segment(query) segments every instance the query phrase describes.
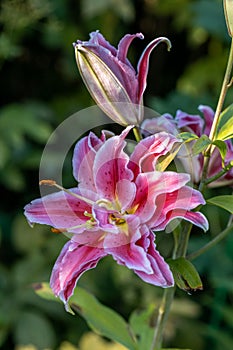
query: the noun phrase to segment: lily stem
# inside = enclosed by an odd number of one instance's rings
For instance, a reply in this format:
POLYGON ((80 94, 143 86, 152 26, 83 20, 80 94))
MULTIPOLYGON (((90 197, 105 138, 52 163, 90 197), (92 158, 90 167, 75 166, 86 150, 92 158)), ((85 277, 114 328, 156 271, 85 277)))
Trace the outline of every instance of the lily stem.
POLYGON ((187 256, 187 259, 192 260, 193 260, 201 255, 213 247, 223 239, 230 233, 233 232, 233 224, 232 224, 229 226, 219 234, 215 237, 209 242, 201 248, 198 250, 192 253, 187 256))
MULTIPOLYGON (((163 333, 169 314, 172 303, 174 298, 175 290, 175 286, 164 290, 162 301, 160 306, 158 310, 158 314, 157 321, 155 327, 154 339, 152 343, 151 350, 156 350, 161 349, 163 337, 163 333)), ((192 227, 192 223, 182 222, 182 229, 179 233, 179 237, 177 242, 177 233, 175 233, 175 243, 174 247, 173 258, 184 257, 186 254, 189 239, 192 227)))

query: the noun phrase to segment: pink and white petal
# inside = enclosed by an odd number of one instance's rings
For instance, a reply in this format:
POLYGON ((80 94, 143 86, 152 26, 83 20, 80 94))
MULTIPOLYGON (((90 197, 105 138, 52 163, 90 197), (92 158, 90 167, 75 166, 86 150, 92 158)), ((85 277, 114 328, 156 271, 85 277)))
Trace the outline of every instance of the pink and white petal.
POLYGON ((103 246, 106 251, 108 251, 112 249, 113 248, 124 246, 137 241, 141 237, 140 224, 140 220, 138 216, 134 215, 124 215, 124 220, 125 218, 126 222, 122 224, 116 225, 118 232, 117 234, 113 234, 106 231, 105 236, 103 240, 103 246))
POLYGON ((132 127, 127 127, 124 131, 120 136, 116 136, 108 139, 98 151, 95 158, 93 170, 96 189, 100 196, 101 197, 110 200, 115 200, 116 183, 119 181, 124 179, 131 180, 133 179, 133 175, 131 171, 127 167, 127 165, 129 158, 128 156, 123 150, 126 144, 124 139, 132 127))
POLYGON ((201 105, 197 108, 203 113, 205 123, 204 134, 209 135, 211 127, 213 122, 214 116, 215 113, 211 107, 205 105, 201 105))
POLYGON ((141 131, 143 135, 148 136, 155 134, 159 132, 167 132, 170 134, 174 135, 178 134, 178 131, 175 124, 175 121, 171 114, 167 113, 160 116, 153 118, 144 120, 141 125, 141 131))
MULTIPOLYGON (((91 209, 90 205, 80 199, 73 196, 62 191, 61 191, 43 197, 32 201, 30 204, 26 205, 24 209, 26 218, 30 223, 34 223, 45 224, 52 226, 58 229, 65 229, 67 230, 72 227, 85 224, 88 218, 84 214, 85 211, 91 213, 91 209)), ((85 227, 81 227, 73 230, 70 232, 76 232, 78 233, 83 231, 85 227)), ((79 191, 76 189, 70 189, 75 194, 79 194, 79 191)))
POLYGON ((175 119, 177 122, 177 127, 180 129, 182 129, 190 132, 195 134, 200 137, 203 133, 204 125, 204 120, 199 116, 201 115, 191 115, 187 113, 180 110, 177 110, 176 114, 175 119))
POLYGON ((78 280, 82 274, 86 271, 95 267, 100 259, 107 255, 106 254, 103 249, 92 247, 80 245, 72 241, 68 241, 63 248, 55 264, 51 275, 50 284, 53 291, 56 296, 57 296, 63 301, 67 308, 69 299, 72 295, 78 280))
POLYGON ((119 203, 120 204, 121 212, 124 212, 126 209, 131 207, 132 203, 135 198, 136 192, 136 184, 126 179, 122 179, 116 183, 116 197, 117 203, 119 203))
POLYGON ((154 40, 150 43, 149 43, 143 52, 138 63, 137 69, 138 75, 137 74, 139 87, 138 90, 138 102, 140 105, 142 98, 143 94, 146 88, 147 82, 147 77, 149 65, 149 58, 152 51, 158 44, 162 42, 166 42, 169 48, 171 47, 171 43, 170 43, 169 39, 168 39, 164 37, 159 37, 154 40))
POLYGON ((140 238, 135 242, 130 243, 130 244, 108 250, 108 254, 109 252, 117 262, 118 264, 123 265, 131 269, 142 279, 146 282, 158 286, 167 287, 173 285, 173 278, 170 270, 168 266, 160 255, 155 249, 154 243, 152 239, 154 239, 154 235, 148 231, 148 230, 145 226, 141 228, 141 234, 144 233, 141 238, 140 238))
POLYGON ((111 54, 115 56, 117 55, 117 49, 109 43, 99 31, 95 31, 90 33, 90 38, 89 42, 83 42, 84 44, 86 43, 88 47, 90 44, 90 46, 94 44, 96 47, 97 52, 101 55, 101 50, 106 50, 106 52, 110 51, 111 54))
POLYGON ((113 247, 107 249, 105 248, 106 251, 113 256, 114 260, 116 260, 118 264, 126 266, 130 269, 135 270, 142 271, 148 274, 154 273, 151 267, 150 261, 147 256, 147 250, 149 243, 146 237, 143 242, 144 243, 142 246, 137 242, 141 242, 141 232, 138 228, 138 240, 129 242, 125 244, 113 247))
POLYGON ((189 181, 190 177, 188 174, 180 174, 173 172, 168 171, 166 172, 161 172, 153 171, 155 172, 143 173, 139 174, 135 182, 137 187, 137 192, 133 206, 137 206, 136 214, 140 217, 141 222, 146 222, 150 227, 150 222, 154 220, 153 217, 157 215, 156 213, 160 211, 163 207, 166 200, 162 197, 160 201, 155 201, 158 196, 166 196, 166 193, 170 193, 179 189, 183 186, 189 181))
POLYGON ((170 193, 165 193, 158 196, 155 201, 156 205, 156 209, 153 216, 151 218, 147 223, 150 228, 158 230, 157 227, 160 227, 161 223, 165 222, 171 213, 173 213, 173 219, 176 212, 188 213, 192 209, 196 208, 199 204, 205 204, 204 198, 200 192, 191 188, 187 186, 183 187, 170 193))
POLYGON ((174 219, 180 218, 190 222, 191 223, 199 227, 205 231, 205 232, 209 230, 209 226, 208 222, 206 218, 203 214, 199 212, 195 212, 187 211, 183 209, 175 209, 167 213, 165 220, 159 224, 159 225, 152 228, 153 230, 157 231, 164 230, 169 223, 174 219))
MULTIPOLYGON (((156 247, 154 241, 154 234, 150 233, 147 239, 150 243, 148 248, 147 249, 147 257, 150 262, 151 267, 153 272, 148 274, 145 271, 135 270, 134 271, 141 279, 148 283, 152 284, 156 286, 160 286, 164 288, 168 287, 172 287, 174 285, 174 281, 173 276, 168 264, 166 263, 164 259, 159 253, 156 249, 156 247)), ((145 236, 143 236, 140 242, 136 242, 139 244, 144 245, 144 242, 145 236)))
POLYGON ((128 64, 130 64, 128 60, 127 59, 127 55, 129 47, 132 41, 136 38, 144 39, 144 37, 142 33, 138 33, 136 34, 128 34, 123 37, 120 41, 118 45, 118 47, 117 58, 122 62, 128 64))
POLYGON ((136 146, 133 152, 130 157, 130 162, 128 166, 134 173, 136 178, 140 170, 144 172, 153 171, 155 170, 156 162, 160 156, 165 155, 171 151, 175 143, 180 143, 181 141, 174 136, 165 132, 161 132, 154 135, 148 137, 139 142, 136 146))
POLYGON ((82 188, 86 188, 93 191, 96 191, 93 178, 93 165, 97 150, 103 143, 95 134, 91 133, 89 135, 81 139, 76 145, 74 150, 73 159, 73 172, 74 178, 81 184, 82 188))

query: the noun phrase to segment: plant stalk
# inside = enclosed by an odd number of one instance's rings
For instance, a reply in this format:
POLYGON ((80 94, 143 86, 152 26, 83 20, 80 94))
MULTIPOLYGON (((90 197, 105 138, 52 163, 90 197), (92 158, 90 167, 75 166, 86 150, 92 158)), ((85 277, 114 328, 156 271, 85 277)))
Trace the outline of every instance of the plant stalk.
POLYGON ((219 234, 215 237, 209 242, 198 250, 192 253, 187 256, 187 259, 192 260, 196 259, 198 257, 213 247, 223 239, 230 233, 233 233, 233 224, 232 224, 229 226, 219 234))
MULTIPOLYGON (((156 350, 161 349, 164 329, 169 315, 170 310, 174 297, 176 287, 175 286, 164 290, 162 301, 160 306, 158 310, 158 314, 157 321, 155 327, 154 339, 152 343, 151 350, 156 350)), ((182 229, 179 234, 178 243, 177 240, 177 233, 175 233, 173 259, 180 257, 185 257, 187 249, 189 239, 192 227, 192 223, 182 222, 182 229)))

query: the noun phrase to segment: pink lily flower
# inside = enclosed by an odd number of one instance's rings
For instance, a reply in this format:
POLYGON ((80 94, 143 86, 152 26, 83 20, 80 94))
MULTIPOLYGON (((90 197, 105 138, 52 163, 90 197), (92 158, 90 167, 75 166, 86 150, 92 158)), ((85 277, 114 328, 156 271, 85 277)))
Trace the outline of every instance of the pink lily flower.
MULTIPOLYGON (((145 134, 158 132, 162 130, 172 133, 175 135, 179 132, 190 132, 197 135, 199 137, 204 134, 208 136, 210 132, 211 127, 214 117, 214 112, 212 108, 201 104, 198 108, 202 113, 204 118, 199 115, 192 115, 178 109, 174 118, 168 113, 156 118, 148 119, 143 122, 141 126, 145 134)), ((191 155, 192 151, 191 148, 194 143, 186 144, 186 151, 182 150, 177 154, 186 172, 191 175, 192 182, 198 184, 201 178, 204 158, 202 154, 195 156, 191 155), (187 154, 188 151, 189 157, 187 154)), ((222 160, 217 148, 215 148, 211 156, 208 169, 207 178, 210 178, 219 173, 222 169, 222 160)), ((217 180, 207 185, 210 187, 218 187, 233 184, 233 167, 227 173, 217 180)), ((227 152, 225 160, 225 164, 228 164, 233 158, 233 145, 230 139, 225 142, 227 148, 227 152)))
MULTIPOLYGON (((146 138, 136 145, 133 153, 129 156, 124 150, 126 143, 125 138, 132 127, 127 127, 120 136, 112 136, 106 140, 104 132, 99 139, 93 132, 80 140, 75 147, 73 159, 73 174, 78 183, 78 187, 67 190, 62 190, 33 201, 25 207, 25 215, 30 223, 46 224, 61 232, 66 232, 71 235, 70 239, 63 248, 54 266, 51 277, 51 286, 54 292, 66 305, 72 294, 78 280, 84 272, 95 267, 99 260, 107 255, 111 255, 118 263, 132 269, 144 282, 163 287, 171 287, 174 283, 173 277, 168 265, 156 249, 153 231, 164 230, 171 220, 178 218, 187 220, 207 231, 208 223, 203 213, 190 211, 205 202, 200 192, 186 185, 190 178, 189 174, 181 174, 169 171, 163 172, 154 171, 154 167, 159 157, 167 154, 178 140, 173 136, 163 132, 146 138)), ((42 181, 60 188, 53 180, 42 181)))
POLYGON ((137 73, 127 58, 128 49, 133 39, 136 38, 144 39, 142 33, 132 34, 134 35, 126 34, 120 41, 117 49, 111 45, 105 39, 98 31, 90 33, 89 41, 78 41, 74 43, 77 65, 84 82, 88 89, 92 97, 102 110, 112 119, 117 123, 123 125, 139 125, 143 118, 143 111, 142 107, 143 101, 143 94, 146 88, 149 62, 149 57, 153 49, 161 42, 166 42, 169 50, 171 46, 170 41, 164 37, 160 37, 149 43, 142 54, 137 67, 137 73))

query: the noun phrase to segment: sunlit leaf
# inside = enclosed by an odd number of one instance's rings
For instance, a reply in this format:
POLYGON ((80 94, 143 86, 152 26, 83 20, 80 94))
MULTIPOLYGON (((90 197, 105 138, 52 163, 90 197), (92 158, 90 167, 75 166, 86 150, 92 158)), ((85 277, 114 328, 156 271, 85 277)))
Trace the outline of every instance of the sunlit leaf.
POLYGON ((225 142, 220 140, 215 140, 212 144, 216 146, 218 149, 220 153, 222 159, 223 165, 224 167, 224 162, 227 152, 227 147, 225 142))
POLYGON ((232 214, 233 214, 233 195, 223 195, 219 196, 213 197, 207 200, 207 203, 215 205, 224 209, 228 211, 232 214))
POLYGON ((233 104, 232 104, 228 107, 221 113, 219 121, 219 125, 216 137, 216 139, 221 140, 225 140, 229 139, 233 137, 233 104))

